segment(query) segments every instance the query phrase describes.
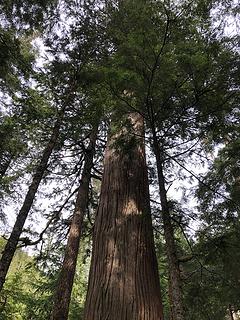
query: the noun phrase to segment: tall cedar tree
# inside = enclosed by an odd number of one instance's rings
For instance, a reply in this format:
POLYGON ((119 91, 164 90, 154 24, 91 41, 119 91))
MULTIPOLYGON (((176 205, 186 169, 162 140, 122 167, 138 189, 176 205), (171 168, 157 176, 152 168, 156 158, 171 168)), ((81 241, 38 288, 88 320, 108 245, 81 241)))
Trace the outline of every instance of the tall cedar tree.
POLYGON ((17 218, 10 236, 7 242, 1 257, 0 264, 0 291, 2 290, 7 274, 15 252, 17 247, 18 242, 24 226, 26 220, 30 210, 36 194, 44 174, 47 168, 50 157, 55 146, 57 142, 62 121, 64 115, 65 107, 60 110, 60 111, 52 132, 50 139, 44 150, 40 161, 37 167, 31 183, 22 206, 17 216, 17 218))
POLYGON ((105 154, 103 175, 100 200, 95 222, 93 244, 93 249, 88 288, 84 316, 84 320, 110 319, 115 320, 159 320, 163 319, 163 313, 159 281, 158 269, 154 246, 153 231, 151 222, 150 205, 144 141, 144 126, 142 116, 136 113, 131 113, 128 118, 134 134, 130 135, 126 127, 110 136, 105 154))
POLYGON ((92 130, 88 147, 86 148, 85 161, 80 184, 77 195, 74 213, 73 215, 67 242, 64 259, 61 271, 59 277, 56 290, 52 314, 51 317, 52 320, 63 320, 68 319, 69 306, 70 302, 73 283, 76 267, 79 247, 82 230, 84 216, 87 208, 88 202, 89 187, 91 178, 91 171, 93 164, 93 160, 95 152, 95 148, 97 136, 97 125, 92 130))
MULTIPOLYGON (((167 114, 171 119, 172 115, 173 106, 162 105, 170 101, 175 91, 179 81, 177 74, 180 68, 176 66, 174 51, 176 41, 172 40, 172 33, 177 21, 181 25, 174 12, 169 5, 155 3, 155 4, 144 1, 125 1, 119 2, 118 10, 113 8, 113 18, 110 25, 110 32, 116 47, 115 57, 113 56, 112 70, 117 70, 117 75, 120 79, 119 83, 134 92, 138 103, 134 104, 126 95, 123 99, 118 86, 114 87, 111 80, 111 86, 118 96, 127 103, 127 108, 135 109, 137 104, 143 106, 142 113, 145 117, 147 125, 150 129, 153 140, 154 151, 156 159, 162 210, 162 215, 166 245, 167 257, 169 269, 169 292, 171 308, 171 317, 175 320, 183 320, 184 316, 181 285, 181 281, 173 229, 170 214, 169 205, 167 199, 162 157, 158 142, 158 138, 156 132, 161 130, 160 120, 167 114), (169 72, 169 65, 174 71, 169 72)), ((175 39, 180 43, 179 37, 181 36, 174 34, 175 39)), ((167 143, 170 144, 170 138, 167 143)))

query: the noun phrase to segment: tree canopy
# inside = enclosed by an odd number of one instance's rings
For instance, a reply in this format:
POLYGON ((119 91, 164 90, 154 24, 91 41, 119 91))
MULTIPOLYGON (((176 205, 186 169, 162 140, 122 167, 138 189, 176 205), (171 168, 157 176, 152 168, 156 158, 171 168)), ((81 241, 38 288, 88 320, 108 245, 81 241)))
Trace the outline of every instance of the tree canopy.
POLYGON ((157 320, 211 319, 238 319, 240 312, 239 264, 240 208, 240 153, 239 36, 237 32, 240 8, 237 1, 183 0, 175 2, 162 0, 82 1, 22 1, 6 1, 0 5, 0 180, 1 257, 0 264, 0 314, 3 319, 82 319, 87 320, 104 319, 108 315, 112 320, 139 319, 157 320))

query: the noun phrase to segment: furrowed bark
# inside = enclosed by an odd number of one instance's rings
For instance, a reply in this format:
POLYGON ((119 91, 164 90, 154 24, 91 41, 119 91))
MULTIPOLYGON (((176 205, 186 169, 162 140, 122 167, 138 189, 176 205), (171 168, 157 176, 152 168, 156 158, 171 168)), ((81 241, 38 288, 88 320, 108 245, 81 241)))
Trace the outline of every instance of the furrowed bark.
POLYGON ((62 109, 54 126, 52 134, 48 143, 43 152, 42 157, 38 166, 37 167, 31 183, 22 206, 17 216, 17 218, 10 236, 3 251, 2 256, 0 262, 0 291, 2 290, 6 277, 9 268, 18 244, 19 238, 22 232, 24 224, 26 220, 36 194, 44 173, 47 168, 48 162, 57 141, 59 134, 59 132, 62 121, 64 110, 62 109))
POLYGON ((169 293, 171 308, 171 320, 184 320, 184 311, 182 299, 182 293, 179 263, 177 255, 174 237, 174 231, 172 225, 169 207, 167 199, 167 195, 163 170, 162 158, 161 153, 156 135, 154 128, 152 131, 153 135, 153 148, 156 159, 160 198, 162 209, 162 214, 164 234, 165 239, 166 243, 166 248, 167 258, 169 270, 169 293))
POLYGON ((95 152, 95 148, 97 136, 97 128, 94 128, 90 137, 90 141, 87 149, 86 150, 85 161, 81 181, 77 195, 74 213, 73 215, 67 242, 64 259, 61 271, 59 277, 55 296, 51 320, 65 320, 68 318, 69 306, 70 302, 73 283, 76 267, 81 235, 82 233, 82 225, 88 202, 89 187, 91 178, 91 171, 93 164, 93 160, 95 152))
POLYGON ((114 136, 109 139, 107 148, 105 153, 104 168, 101 191, 100 200, 95 222, 93 242, 93 249, 88 288, 84 314, 84 320, 163 320, 163 315, 158 270, 154 246, 150 209, 150 204, 144 142, 144 126, 142 117, 136 113, 132 113, 129 117, 135 136, 131 136, 125 127, 120 134, 114 136), (127 142, 117 148, 118 137, 121 135, 127 142))

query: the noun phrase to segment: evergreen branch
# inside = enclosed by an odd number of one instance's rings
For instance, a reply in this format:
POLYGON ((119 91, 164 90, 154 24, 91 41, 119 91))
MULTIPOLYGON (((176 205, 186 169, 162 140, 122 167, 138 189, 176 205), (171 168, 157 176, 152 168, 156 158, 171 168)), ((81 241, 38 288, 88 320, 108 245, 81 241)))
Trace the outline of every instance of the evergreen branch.
POLYGON ((186 150, 184 150, 184 151, 174 155, 175 156, 168 157, 170 158, 165 158, 164 161, 166 161, 170 159, 178 157, 187 153, 193 149, 196 145, 200 143, 200 137, 197 142, 196 142, 192 145, 186 150))
POLYGON ((68 202, 72 197, 78 190, 80 188, 76 188, 67 198, 61 206, 59 210, 54 212, 53 216, 50 218, 46 224, 45 228, 43 229, 39 235, 38 239, 34 241, 32 241, 27 237, 21 238, 18 240, 22 242, 22 244, 17 247, 20 248, 27 246, 32 246, 37 244, 43 240, 43 237, 45 233, 53 221, 55 221, 59 219, 59 216, 61 212, 64 208, 68 202))
POLYGON ((190 170, 186 168, 186 167, 173 157, 166 153, 168 157, 174 161, 181 167, 190 174, 201 184, 207 188, 212 192, 215 194, 216 194, 228 201, 232 202, 238 211, 239 207, 237 203, 230 198, 224 195, 210 187, 209 185, 202 180, 194 173, 190 170))

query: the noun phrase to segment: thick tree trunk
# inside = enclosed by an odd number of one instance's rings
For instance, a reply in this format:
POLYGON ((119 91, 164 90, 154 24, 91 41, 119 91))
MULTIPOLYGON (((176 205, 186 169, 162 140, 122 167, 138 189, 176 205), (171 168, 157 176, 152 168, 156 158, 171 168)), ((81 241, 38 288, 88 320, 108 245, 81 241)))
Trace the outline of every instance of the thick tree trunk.
POLYGON ((164 234, 166 243, 166 249, 169 271, 169 293, 171 308, 171 320, 184 320, 184 311, 182 299, 182 293, 179 263, 177 255, 174 237, 174 233, 172 225, 169 207, 167 199, 167 195, 165 185, 165 181, 164 177, 161 153, 156 135, 153 128, 153 146, 154 152, 156 159, 159 187, 160 198, 162 209, 162 214, 164 234))
POLYGON ((104 168, 100 199, 95 223, 93 243, 93 249, 87 296, 84 315, 84 320, 163 320, 163 315, 158 270, 154 246, 149 200, 148 181, 143 137, 144 131, 143 119, 139 114, 133 113, 128 117, 136 134, 131 136, 125 127, 120 134, 111 137, 105 153, 104 168), (118 137, 126 142, 121 146, 118 142, 118 137))
POLYGON ((58 138, 63 115, 64 111, 62 110, 57 121, 56 122, 52 134, 48 143, 43 152, 43 154, 39 164, 36 169, 33 179, 30 185, 23 204, 19 212, 11 234, 4 249, 0 262, 0 291, 2 290, 6 277, 9 268, 18 244, 19 238, 22 232, 23 228, 25 222, 32 205, 35 196, 44 173, 47 167, 49 159, 58 138))
POLYGON ((55 297, 51 319, 54 320, 65 320, 68 318, 69 306, 70 302, 73 283, 76 267, 79 247, 83 221, 87 206, 88 202, 89 186, 91 178, 91 171, 93 164, 93 160, 95 152, 95 148, 97 136, 97 128, 94 128, 90 136, 90 140, 88 148, 86 149, 85 162, 83 170, 82 175, 80 186, 78 192, 73 216, 68 237, 62 269, 59 276, 55 297))

